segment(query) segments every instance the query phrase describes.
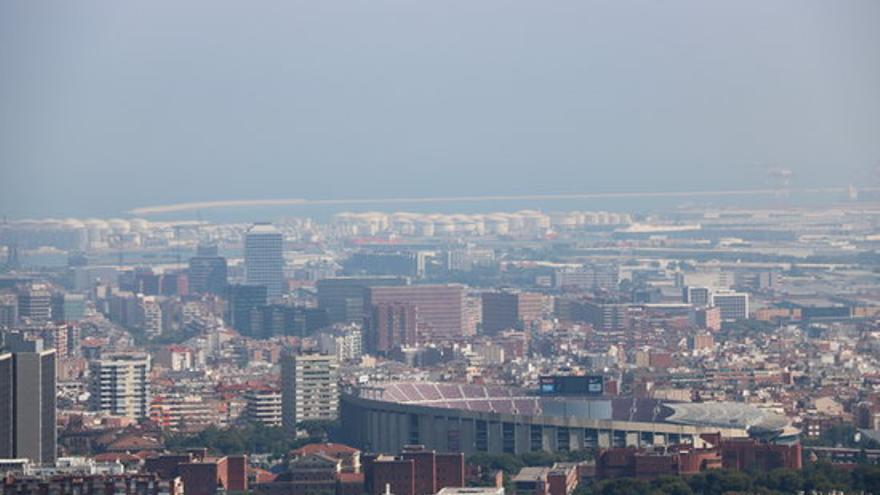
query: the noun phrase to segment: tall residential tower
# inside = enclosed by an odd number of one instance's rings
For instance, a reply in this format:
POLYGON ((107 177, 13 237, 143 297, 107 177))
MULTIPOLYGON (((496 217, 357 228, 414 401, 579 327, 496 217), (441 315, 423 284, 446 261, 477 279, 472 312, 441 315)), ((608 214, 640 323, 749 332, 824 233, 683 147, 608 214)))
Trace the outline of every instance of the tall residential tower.
POLYGON ((129 354, 120 353, 107 356, 102 359, 90 362, 90 397, 92 410, 135 419, 141 419, 148 416, 150 402, 149 376, 150 366, 150 359, 148 355, 135 353, 129 354))
POLYGON ((298 423, 305 421, 318 421, 333 420, 337 418, 339 405, 338 380, 338 366, 335 356, 316 354, 301 354, 282 356, 282 407, 283 425, 286 430, 293 431, 298 423))

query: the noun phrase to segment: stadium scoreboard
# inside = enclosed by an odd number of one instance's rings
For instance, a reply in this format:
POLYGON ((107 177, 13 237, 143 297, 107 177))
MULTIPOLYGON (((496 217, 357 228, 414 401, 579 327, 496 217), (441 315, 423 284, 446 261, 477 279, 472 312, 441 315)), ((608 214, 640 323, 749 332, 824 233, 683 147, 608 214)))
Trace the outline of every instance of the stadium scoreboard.
POLYGON ((604 395, 604 377, 600 375, 568 376, 560 376, 543 376, 539 378, 539 393, 542 395, 604 395))

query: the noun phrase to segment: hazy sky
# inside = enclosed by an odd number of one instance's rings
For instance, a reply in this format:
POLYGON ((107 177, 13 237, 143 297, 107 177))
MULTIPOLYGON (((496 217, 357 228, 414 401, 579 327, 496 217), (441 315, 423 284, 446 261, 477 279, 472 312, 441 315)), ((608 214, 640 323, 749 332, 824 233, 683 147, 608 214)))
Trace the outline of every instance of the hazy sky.
POLYGON ((640 0, 521 0, 102 1, 0 1, 0 213, 14 217, 114 215, 133 207, 183 201, 299 197, 315 198, 592 192, 766 186, 761 163, 775 163, 793 168, 801 185, 862 183, 880 162, 880 0, 814 0, 640 0))

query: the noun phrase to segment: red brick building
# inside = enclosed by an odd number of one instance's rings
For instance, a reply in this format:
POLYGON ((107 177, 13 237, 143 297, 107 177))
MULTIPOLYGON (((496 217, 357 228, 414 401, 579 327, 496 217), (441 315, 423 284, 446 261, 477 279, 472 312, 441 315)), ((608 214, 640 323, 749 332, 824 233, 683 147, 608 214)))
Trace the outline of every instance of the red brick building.
POLYGON ((597 478, 604 479, 622 477, 628 477, 644 479, 651 479, 664 475, 671 475, 676 476, 694 474, 706 470, 720 468, 722 464, 721 454, 718 448, 698 449, 683 445, 666 448, 640 449, 632 447, 624 448, 615 448, 602 451, 597 458, 596 469, 597 478))
POLYGON ((304 453, 291 459, 288 471, 280 475, 270 482, 262 483, 253 487, 253 493, 261 495, 319 495, 333 494, 338 495, 359 495, 363 494, 364 479, 362 474, 343 470, 343 461, 339 458, 316 451, 311 453, 304 453))
POLYGON ((696 319, 697 325, 711 331, 721 331, 721 310, 717 307, 709 307, 711 308, 699 309, 696 313, 696 319))
POLYGON ((465 474, 464 455, 460 453, 437 453, 420 446, 406 446, 401 455, 397 457, 378 455, 369 455, 364 457, 363 467, 365 474, 366 492, 375 495, 383 495, 387 484, 394 495, 432 495, 441 489, 447 487, 463 487, 465 483, 465 474))
POLYGON ((145 471, 156 474, 160 479, 171 480, 180 476, 186 495, 214 495, 218 490, 233 491, 244 491, 248 489, 247 464, 247 456, 229 456, 218 458, 207 457, 203 451, 200 452, 183 454, 165 454, 145 460, 145 471))
POLYGON ((373 305, 370 309, 370 318, 367 326, 366 343, 366 350, 371 353, 378 354, 387 354, 397 348, 407 346, 413 346, 417 344, 417 326, 418 310, 414 304, 406 303, 382 303, 373 305))
POLYGON ((721 451, 724 468, 739 470, 753 469, 760 471, 768 471, 779 468, 793 469, 797 470, 802 468, 802 449, 800 444, 790 445, 781 445, 765 443, 749 438, 741 439, 724 439, 721 443, 721 451))
POLYGON ((182 495, 183 489, 179 480, 161 480, 157 474, 91 475, 72 474, 45 477, 41 476, 10 476, 0 479, 0 493, 9 494, 57 494, 102 495, 110 494, 131 495, 182 495))
POLYGON ((418 338, 424 340, 457 338, 467 333, 467 323, 464 287, 459 285, 411 285, 409 286, 393 286, 371 287, 367 288, 364 304, 364 308, 370 308, 374 305, 389 304, 411 304, 417 308, 417 324, 418 338))
POLYGON ((319 443, 315 444, 309 444, 294 450, 289 453, 289 459, 295 459, 302 456, 312 454, 321 454, 341 461, 341 472, 358 473, 361 471, 361 467, 360 458, 361 454, 360 450, 354 448, 346 445, 335 443, 319 443))
POLYGON ((676 445, 649 449, 627 448, 615 448, 601 451, 597 457, 596 466, 596 476, 601 479, 624 477, 651 479, 664 475, 688 475, 711 469, 724 468, 741 471, 747 470, 768 471, 778 468, 801 469, 801 446, 772 444, 749 438, 739 438, 725 439, 718 434, 708 434, 700 436, 711 447, 697 449, 687 445, 676 445))
POLYGON ((577 465, 572 463, 560 463, 553 466, 547 474, 547 483, 549 495, 569 495, 577 488, 579 480, 577 465))

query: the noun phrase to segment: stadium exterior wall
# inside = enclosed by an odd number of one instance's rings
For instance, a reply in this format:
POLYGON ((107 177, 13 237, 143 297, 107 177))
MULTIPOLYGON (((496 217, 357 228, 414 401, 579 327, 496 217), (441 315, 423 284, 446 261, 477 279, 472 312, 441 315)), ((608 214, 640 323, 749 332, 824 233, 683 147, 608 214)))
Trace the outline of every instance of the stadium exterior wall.
POLYGON ((720 433, 725 437, 748 437, 745 429, 693 426, 668 423, 653 423, 590 419, 506 414, 434 407, 369 399, 350 394, 343 394, 341 404, 342 431, 346 443, 368 452, 400 453, 405 445, 420 444, 439 452, 461 452, 468 454, 477 452, 521 454, 532 451, 571 451, 597 447, 640 447, 686 443, 702 446, 701 433, 720 433))

